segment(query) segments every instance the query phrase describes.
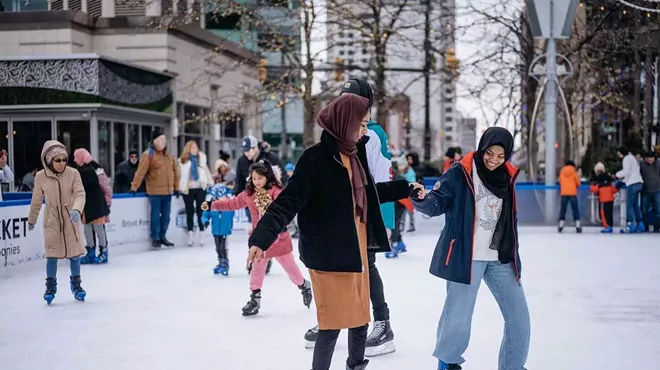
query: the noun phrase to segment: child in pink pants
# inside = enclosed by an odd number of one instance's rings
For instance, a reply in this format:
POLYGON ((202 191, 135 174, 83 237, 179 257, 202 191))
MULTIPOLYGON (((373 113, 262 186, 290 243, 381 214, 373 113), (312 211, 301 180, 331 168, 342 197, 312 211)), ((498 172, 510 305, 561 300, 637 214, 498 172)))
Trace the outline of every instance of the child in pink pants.
MULTIPOLYGON (((261 161, 250 165, 250 177, 247 182, 245 191, 241 193, 235 198, 227 198, 214 200, 210 208, 221 211, 238 210, 247 207, 252 215, 252 227, 254 228, 270 204, 282 192, 282 185, 273 167, 266 161, 261 161)), ((288 231, 283 231, 262 258, 253 264, 250 276, 250 287, 251 293, 249 302, 242 308, 243 316, 252 316, 259 313, 261 297, 261 290, 266 273, 268 262, 271 258, 275 258, 284 269, 293 283, 300 289, 303 297, 303 302, 309 309, 312 299, 311 283, 305 280, 293 256, 292 240, 288 231)))

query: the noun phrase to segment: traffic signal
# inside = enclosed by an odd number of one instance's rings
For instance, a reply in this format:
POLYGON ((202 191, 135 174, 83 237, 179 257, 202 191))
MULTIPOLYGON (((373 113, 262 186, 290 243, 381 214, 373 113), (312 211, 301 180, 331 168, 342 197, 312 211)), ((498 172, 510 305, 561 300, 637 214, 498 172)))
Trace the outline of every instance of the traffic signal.
POLYGON ((259 81, 263 83, 267 78, 267 59, 261 59, 259 62, 259 66, 258 77, 259 81))
POLYGON ((344 70, 344 59, 342 58, 335 58, 334 81, 335 80, 336 82, 340 82, 344 81, 344 74, 343 76, 344 70))
POLYGON ((455 53, 455 49, 451 48, 446 50, 445 55, 445 70, 450 73, 456 78, 458 77, 459 73, 460 65, 460 61, 456 57, 455 53))

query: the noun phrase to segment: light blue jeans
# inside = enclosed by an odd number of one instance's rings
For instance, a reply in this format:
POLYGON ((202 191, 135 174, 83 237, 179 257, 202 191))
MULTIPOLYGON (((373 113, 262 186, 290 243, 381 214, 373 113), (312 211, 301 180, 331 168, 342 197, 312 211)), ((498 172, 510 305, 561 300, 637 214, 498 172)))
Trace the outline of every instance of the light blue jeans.
POLYGON ((523 370, 528 355, 530 339, 530 318, 525 295, 522 287, 516 280, 512 264, 503 264, 498 261, 473 261, 471 285, 447 281, 447 295, 437 331, 437 341, 434 355, 438 360, 448 364, 461 364, 466 361, 462 356, 469 344, 472 318, 479 288, 483 279, 499 305, 504 319, 504 333, 499 354, 499 370, 523 370))
MULTIPOLYGON (((56 280, 57 274, 57 269, 58 259, 54 258, 47 258, 46 268, 47 274, 47 278, 55 278, 56 280)), ((80 257, 69 258, 70 264, 71 276, 81 276, 81 264, 80 257)))

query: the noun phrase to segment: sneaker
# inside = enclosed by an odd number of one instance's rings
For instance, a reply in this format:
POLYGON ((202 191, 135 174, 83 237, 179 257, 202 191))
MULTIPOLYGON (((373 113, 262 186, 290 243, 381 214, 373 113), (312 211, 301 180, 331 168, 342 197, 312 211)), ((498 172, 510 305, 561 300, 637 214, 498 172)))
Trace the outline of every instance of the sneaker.
POLYGON ((308 330, 307 331, 304 336, 306 343, 305 342, 305 347, 306 349, 310 349, 315 347, 315 343, 317 338, 319 329, 318 325, 308 330))
POLYGON ((152 245, 150 246, 154 249, 160 249, 161 247, 161 241, 159 240, 152 240, 152 245))
POLYGON ((394 335, 391 329, 389 319, 384 321, 375 321, 373 327, 372 331, 367 338, 366 343, 365 356, 372 357, 391 353, 395 351, 394 339, 394 335))
POLYGON ((165 238, 162 238, 160 242, 163 245, 167 247, 173 247, 174 245, 175 244, 169 241, 165 238))
POLYGON ((577 233, 581 233, 582 231, 581 221, 577 220, 579 221, 576 221, 576 231, 577 233))
POLYGON ((190 247, 194 245, 195 239, 195 235, 194 231, 188 231, 188 238, 187 245, 190 247))

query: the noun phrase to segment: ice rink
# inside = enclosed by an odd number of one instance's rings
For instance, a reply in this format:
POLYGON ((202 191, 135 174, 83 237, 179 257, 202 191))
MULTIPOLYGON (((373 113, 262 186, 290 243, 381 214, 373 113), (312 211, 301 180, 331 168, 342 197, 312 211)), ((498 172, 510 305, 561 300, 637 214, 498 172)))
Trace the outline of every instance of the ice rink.
MULTIPOLYGON (((312 351, 304 349, 303 335, 315 322, 315 310, 304 307, 299 292, 276 263, 265 282, 261 313, 253 318, 241 317, 241 308, 248 300, 248 275, 244 269, 246 253, 246 235, 232 235, 229 244, 232 269, 229 277, 214 276, 215 251, 210 238, 204 248, 181 246, 176 248, 115 256, 110 246, 110 264, 100 266, 83 266, 83 285, 88 294, 86 303, 75 302, 68 288, 68 263, 60 262, 58 295, 50 307, 43 302, 45 263, 40 261, 33 266, 17 268, 10 278, 0 279, 0 369, 5 370, 156 370, 310 370, 312 351)), ((527 228, 520 229, 523 281, 532 317, 532 341, 527 369, 532 370, 577 370, 660 369, 660 235, 599 235, 596 229, 588 229, 580 236, 569 228, 561 235, 551 228, 527 228)), ((398 259, 388 260, 379 254, 378 265, 385 284, 397 349, 396 353, 372 359, 369 370, 436 370, 437 362, 432 356, 437 322, 443 305, 445 282, 428 274, 430 257, 440 231, 440 221, 417 219, 418 232, 403 235, 410 251, 398 259)), ((466 355, 465 370, 496 370, 503 323, 497 306, 486 286, 482 284, 474 317, 471 343, 466 355)), ((347 351, 345 332, 338 342, 332 369, 343 370, 347 351)))

